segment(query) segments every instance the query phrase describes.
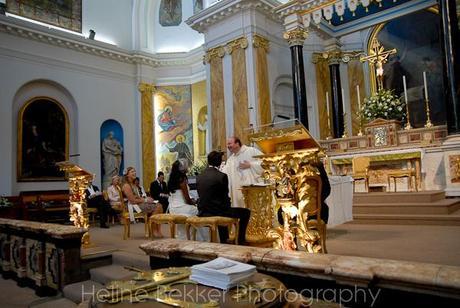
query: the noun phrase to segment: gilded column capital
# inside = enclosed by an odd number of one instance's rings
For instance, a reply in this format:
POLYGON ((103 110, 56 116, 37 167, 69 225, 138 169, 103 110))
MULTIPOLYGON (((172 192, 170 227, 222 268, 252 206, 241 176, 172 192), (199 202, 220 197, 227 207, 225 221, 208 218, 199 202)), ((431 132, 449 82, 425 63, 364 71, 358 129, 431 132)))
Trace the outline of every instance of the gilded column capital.
POLYGON ((212 48, 207 50, 203 60, 204 60, 205 63, 209 63, 212 59, 217 58, 223 58, 225 55, 225 48, 222 46, 217 46, 219 47, 212 48))
POLYGON ((147 92, 154 93, 155 91, 155 86, 151 84, 141 82, 138 86, 138 90, 142 93, 147 92))
POLYGON ((288 43, 290 47, 298 45, 302 46, 305 40, 308 36, 308 32, 305 28, 299 27, 295 28, 295 29, 288 31, 283 34, 283 38, 288 41, 288 43))
POLYGON ((248 47, 248 41, 246 37, 241 37, 239 38, 234 40, 227 43, 225 47, 228 54, 232 54, 233 52, 234 51, 240 48, 245 49, 248 47))
POLYGON ((256 48, 263 48, 268 54, 269 48, 269 44, 270 44, 269 40, 262 36, 258 34, 255 34, 253 38, 253 47, 256 48))

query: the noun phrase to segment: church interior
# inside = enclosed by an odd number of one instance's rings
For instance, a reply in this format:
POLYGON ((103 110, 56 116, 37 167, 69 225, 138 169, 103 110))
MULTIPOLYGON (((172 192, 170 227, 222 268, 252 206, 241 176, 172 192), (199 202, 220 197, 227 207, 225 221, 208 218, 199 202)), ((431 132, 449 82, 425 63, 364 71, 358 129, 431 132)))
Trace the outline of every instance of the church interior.
MULTIPOLYGON (((0 201, 0 287, 0 304, 5 307, 101 307, 130 305, 164 307, 386 307, 395 305, 429 307, 459 305, 460 297, 460 0, 0 0, 0 201), (204 217, 172 212, 170 191, 168 213, 148 215, 145 210, 132 209, 132 199, 114 179, 127 179, 131 169, 145 190, 137 195, 145 201, 155 199, 151 188, 161 171, 167 183, 177 161, 186 166, 189 195, 198 200, 197 179, 206 171, 211 151, 221 152, 227 167, 238 154, 227 144, 237 136, 241 149, 254 148, 262 154, 250 157, 260 168, 258 181, 238 183, 242 161, 234 174, 228 173, 231 201, 236 207, 235 194, 241 195, 241 206, 251 211, 244 242, 237 242, 242 219, 218 216, 204 217), (256 267, 258 273, 225 291, 192 281, 195 266, 222 257, 256 267), (109 187, 116 187, 119 208, 106 214, 90 205, 93 193, 109 203, 109 187), (228 243, 218 241, 224 227, 231 231, 228 243), (91 182, 99 191, 85 192, 91 182), (181 296, 191 289, 191 298, 181 296), (210 235, 200 239, 201 230, 210 235)), ((163 201, 151 201, 157 209, 163 201)))

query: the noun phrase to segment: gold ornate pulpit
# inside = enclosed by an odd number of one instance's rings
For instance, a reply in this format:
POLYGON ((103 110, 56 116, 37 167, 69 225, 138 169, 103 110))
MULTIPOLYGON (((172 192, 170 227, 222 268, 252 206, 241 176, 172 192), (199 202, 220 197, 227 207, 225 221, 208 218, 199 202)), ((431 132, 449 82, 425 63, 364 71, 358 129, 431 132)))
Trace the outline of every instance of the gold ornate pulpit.
POLYGON ((69 191, 70 213, 70 221, 72 221, 76 227, 86 229, 87 231, 82 238, 82 244, 84 248, 90 246, 89 223, 85 191, 89 183, 93 180, 94 176, 92 174, 75 164, 67 161, 55 163, 61 170, 66 172, 69 180, 69 191))
MULTIPOLYGON (((320 216, 321 197, 321 181, 317 166, 321 163, 320 158, 323 154, 319 145, 304 126, 296 121, 287 121, 276 124, 263 126, 249 136, 249 140, 256 143, 265 154, 258 157, 262 160, 263 176, 265 181, 274 190, 275 206, 264 202, 263 206, 272 208, 273 213, 276 213, 281 206, 284 225, 267 231, 267 236, 275 241, 274 246, 281 249, 292 250, 296 248, 296 238, 308 252, 325 252, 325 247, 321 244, 325 242, 325 225, 320 216)), ((257 195, 260 187, 244 187, 247 191, 245 195, 245 202, 254 202, 252 195, 257 195)))

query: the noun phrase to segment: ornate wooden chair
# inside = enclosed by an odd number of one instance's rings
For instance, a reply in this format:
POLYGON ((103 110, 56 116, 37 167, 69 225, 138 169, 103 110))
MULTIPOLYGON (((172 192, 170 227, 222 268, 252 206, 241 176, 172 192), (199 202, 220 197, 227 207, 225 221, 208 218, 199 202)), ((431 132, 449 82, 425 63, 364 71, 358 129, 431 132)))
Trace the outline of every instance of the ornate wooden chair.
POLYGON ((365 182, 365 188, 367 193, 369 190, 369 175, 370 157, 354 157, 352 160, 352 166, 353 172, 352 176, 354 181, 353 182, 353 192, 355 192, 355 181, 362 180, 366 181, 365 182))
MULTIPOLYGON (((130 227, 131 223, 128 209, 127 202, 125 202, 121 188, 118 185, 117 189, 120 196, 121 205, 122 211, 120 215, 120 222, 123 224, 124 228, 123 237, 124 241, 130 237, 130 227)), ((143 219, 144 223, 145 238, 146 237, 150 237, 151 231, 150 226, 148 220, 148 214, 144 212, 138 213, 134 212, 134 218, 137 219, 143 219)))
POLYGON ((397 189, 397 185, 396 180, 398 178, 408 178, 408 191, 412 191, 412 178, 414 178, 414 185, 415 191, 419 192, 418 191, 418 188, 417 173, 414 167, 413 166, 411 161, 407 164, 409 164, 409 168, 408 169, 398 170, 392 171, 387 174, 388 180, 388 191, 390 191, 391 178, 392 179, 394 180, 394 190, 396 193, 397 189))
POLYGON ((217 231, 219 226, 227 227, 230 235, 233 226, 234 228, 234 243, 238 246, 239 224, 239 219, 219 216, 204 217, 192 216, 187 218, 186 223, 186 231, 187 239, 190 240, 190 231, 192 228, 192 236, 193 240, 196 240, 196 233, 198 228, 205 227, 209 228, 210 240, 217 243, 218 241, 217 231))
POLYGON ((176 232, 176 225, 179 224, 185 224, 187 219, 187 216, 182 215, 170 214, 152 214, 149 220, 150 228, 152 230, 153 230, 152 225, 155 224, 159 225, 163 224, 167 224, 169 225, 170 235, 171 238, 175 238, 176 232))

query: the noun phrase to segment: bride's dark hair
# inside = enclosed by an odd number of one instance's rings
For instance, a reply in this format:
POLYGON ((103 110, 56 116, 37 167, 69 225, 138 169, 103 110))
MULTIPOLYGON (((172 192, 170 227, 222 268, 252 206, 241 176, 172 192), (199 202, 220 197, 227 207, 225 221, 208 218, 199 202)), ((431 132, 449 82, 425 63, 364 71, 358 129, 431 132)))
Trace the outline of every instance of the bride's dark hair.
POLYGON ((171 193, 173 193, 177 190, 180 189, 180 185, 183 181, 187 180, 187 176, 186 173, 187 169, 184 163, 185 162, 179 161, 181 160, 176 160, 172 165, 171 171, 169 177, 168 183, 168 187, 171 193))

